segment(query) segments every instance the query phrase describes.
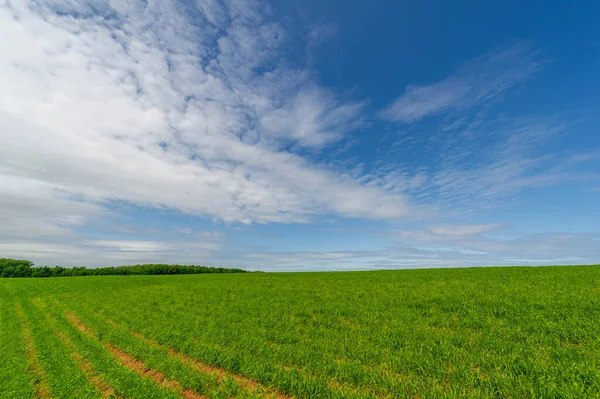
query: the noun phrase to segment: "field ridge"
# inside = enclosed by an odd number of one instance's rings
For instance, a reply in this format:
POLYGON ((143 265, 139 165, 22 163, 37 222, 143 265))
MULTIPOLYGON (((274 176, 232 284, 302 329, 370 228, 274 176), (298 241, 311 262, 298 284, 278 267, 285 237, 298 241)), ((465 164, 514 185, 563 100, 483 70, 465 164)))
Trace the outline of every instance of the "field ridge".
MULTIPOLYGON (((257 381, 244 376, 233 373, 221 367, 207 364, 175 349, 167 345, 162 344, 157 341, 147 337, 140 332, 131 330, 122 323, 118 323, 107 316, 94 311, 90 309, 95 315, 101 318, 114 327, 126 330, 148 345, 160 349, 165 350, 171 357, 179 360, 180 362, 189 364, 196 370, 201 373, 208 374, 216 376, 221 384, 228 378, 232 378, 242 387, 250 392, 263 394, 270 398, 277 399, 294 399, 293 397, 278 391, 275 388, 266 386, 257 381)), ((89 330, 75 315, 69 312, 69 318, 81 328, 89 330)))
POLYGON ((23 325, 24 338, 25 342, 28 365, 28 370, 33 377, 34 393, 35 399, 51 399, 45 373, 39 361, 36 351, 31 330, 26 320, 21 304, 17 301, 14 302, 16 310, 23 325))
MULTIPOLYGON (((146 367, 143 362, 108 342, 102 342, 102 344, 122 365, 139 374, 147 377, 151 379, 160 386, 174 391, 180 394, 184 399, 210 399, 205 396, 198 393, 190 389, 184 389, 182 384, 179 381, 167 379, 163 373, 157 370, 146 367)), ((76 328, 89 337, 101 342, 96 333, 90 329, 72 313, 68 312, 66 315, 68 319, 76 328)))
MULTIPOLYGON (((160 343, 148 337, 137 331, 130 330, 124 324, 116 322, 107 316, 88 308, 88 310, 104 320, 109 324, 116 328, 120 328, 126 330, 150 346, 168 351, 169 355, 191 365, 199 372, 218 376, 221 381, 228 377, 232 378, 242 386, 251 392, 257 392, 266 393, 268 397, 276 399, 294 399, 294 397, 278 391, 277 389, 265 385, 257 381, 244 376, 233 373, 221 367, 210 365, 193 358, 186 354, 178 351, 171 347, 160 343)), ((327 381, 327 386, 333 391, 337 393, 353 395, 362 394, 367 394, 376 399, 385 399, 390 397, 384 393, 379 393, 374 389, 366 387, 359 387, 349 383, 340 381, 334 379, 327 381)), ((314 381, 318 380, 317 376, 299 368, 290 366, 282 366, 283 371, 293 371, 305 377, 314 381)))
MULTIPOLYGON (((53 318, 45 312, 41 304, 37 298, 32 298, 32 302, 44 316, 54 332, 63 343, 65 347, 69 350, 70 355, 86 378, 100 394, 101 397, 105 399, 113 398, 117 397, 113 388, 100 376, 96 372, 93 367, 76 349, 69 337, 55 327, 53 318)), ((118 399, 123 399, 125 398, 119 395, 118 399)))
POLYGON ((184 399, 210 399, 205 396, 198 393, 190 389, 184 389, 181 383, 175 380, 167 379, 164 374, 157 370, 146 367, 143 362, 109 343, 105 343, 104 346, 126 367, 136 372, 141 375, 151 378, 153 380, 159 385, 178 392, 184 399))

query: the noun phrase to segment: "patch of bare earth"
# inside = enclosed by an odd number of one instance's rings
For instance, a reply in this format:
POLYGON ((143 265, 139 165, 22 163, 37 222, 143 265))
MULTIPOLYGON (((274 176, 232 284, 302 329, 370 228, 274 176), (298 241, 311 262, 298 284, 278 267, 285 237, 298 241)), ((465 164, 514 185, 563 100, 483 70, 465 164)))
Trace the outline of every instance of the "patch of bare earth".
MULTIPOLYGON (((155 381, 159 386, 173 390, 179 393, 184 399, 210 399, 205 396, 198 393, 190 389, 184 389, 181 383, 177 381, 168 379, 164 374, 157 370, 147 368, 144 363, 113 345, 105 342, 103 346, 117 358, 121 364, 143 376, 147 377, 155 381)), ((67 313, 68 320, 82 332, 95 339, 98 339, 95 333, 89 329, 73 314, 67 313)))
POLYGON ((160 349, 167 350, 170 356, 178 359, 179 361, 190 365, 200 372, 218 377, 218 381, 222 383, 227 377, 231 378, 235 381, 242 387, 248 391, 265 393, 266 396, 275 399, 293 399, 292 397, 279 392, 272 388, 263 385, 257 381, 235 374, 229 372, 222 368, 206 364, 174 349, 146 337, 137 331, 131 333, 149 345, 160 349))
POLYGON ((118 348, 110 344, 105 344, 104 346, 115 355, 116 358, 125 366, 141 375, 146 376, 154 380, 159 385, 179 392, 181 396, 187 399, 209 399, 202 395, 201 395, 194 391, 189 389, 183 389, 182 385, 177 381, 167 379, 164 374, 156 370, 147 368, 141 361, 122 351, 118 348))
POLYGON ((114 390, 98 375, 96 373, 91 364, 76 351, 68 337, 59 332, 59 336, 65 345, 69 348, 71 356, 75 361, 78 367, 103 398, 107 399, 116 397, 114 390))
MULTIPOLYGON (((187 355, 151 339, 136 331, 129 331, 136 337, 148 345, 158 349, 167 350, 170 356, 176 358, 183 363, 187 363, 203 374, 207 374, 217 376, 220 383, 229 377, 235 381, 243 388, 253 393, 257 392, 264 393, 266 397, 274 399, 295 399, 288 395, 281 393, 274 389, 263 385, 257 381, 238 375, 229 372, 222 368, 206 364, 194 359, 187 355)), ((87 308, 115 328, 125 328, 125 327, 106 316, 87 308)))
MULTIPOLYGON (((71 340, 63 333, 54 329, 55 332, 69 351, 71 356, 88 381, 92 384, 102 397, 107 399, 116 397, 114 390, 101 377, 97 375, 91 364, 82 356, 77 351, 71 340)), ((37 298, 32 299, 32 301, 37 308, 43 313, 45 318, 49 324, 53 324, 52 318, 44 311, 43 306, 37 298)))
POLYGON ((74 314, 67 312, 66 315, 70 322, 74 325, 82 332, 86 334, 95 339, 97 339, 97 337, 94 332, 87 329, 87 328, 74 314))
POLYGON ((43 370, 40 364, 36 353, 31 331, 26 321, 21 305, 17 302, 15 302, 15 307, 24 327, 24 337, 26 348, 26 353, 28 365, 28 372, 35 377, 33 382, 34 388, 34 399, 50 399, 51 397, 49 393, 48 384, 43 370))
POLYGON ((173 349, 169 349, 169 354, 173 357, 177 358, 182 362, 190 364, 198 371, 205 374, 210 374, 218 376, 219 380, 222 381, 229 377, 236 381, 242 387, 251 392, 261 392, 274 399, 292 399, 292 397, 279 392, 271 388, 265 386, 254 380, 242 376, 227 372, 226 370, 213 366, 205 364, 182 353, 178 352, 173 349))

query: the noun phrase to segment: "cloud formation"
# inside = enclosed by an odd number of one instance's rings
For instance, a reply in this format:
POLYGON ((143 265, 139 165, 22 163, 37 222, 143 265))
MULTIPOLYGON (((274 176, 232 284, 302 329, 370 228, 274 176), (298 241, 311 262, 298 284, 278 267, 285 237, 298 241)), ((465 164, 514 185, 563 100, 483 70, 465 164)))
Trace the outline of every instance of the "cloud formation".
POLYGON ((545 61, 540 58, 539 51, 533 49, 529 43, 519 43, 514 46, 492 51, 463 65, 455 74, 433 84, 421 86, 412 85, 408 86, 402 95, 380 112, 379 116, 384 119, 397 122, 408 123, 413 123, 427 116, 457 109, 467 109, 490 100, 511 87, 528 78, 538 70, 545 61))
MULTIPOLYGON (((0 5, 0 34, 7 39, 0 42, 0 85, 4 90, 0 102, 0 182, 14 186, 11 196, 17 204, 23 197, 35 202, 57 203, 53 209, 64 224, 82 223, 89 215, 101 213, 107 202, 115 200, 159 208, 163 207, 233 223, 304 222, 321 213, 372 218, 400 217, 408 212, 405 197, 368 187, 298 156, 296 148, 316 151, 343 138, 361 123, 362 105, 315 84, 310 71, 293 65, 281 55, 289 33, 273 19, 267 5, 254 0, 202 1, 196 5, 175 1, 112 1, 74 2, 58 0, 11 2, 0 5)), ((19 217, 12 217, 8 223, 18 223, 19 217)))
POLYGON ((484 233, 501 229, 505 227, 503 224, 491 224, 486 224, 460 225, 437 225, 430 228, 430 231, 432 234, 441 238, 450 236, 451 237, 459 237, 479 235, 484 233))
POLYGON ((595 184, 600 178, 600 173, 589 167, 582 170, 581 164, 596 161, 592 154, 562 154, 546 149, 550 144, 569 134, 574 122, 566 122, 556 118, 519 116, 515 117, 504 116, 470 115, 460 116, 461 126, 454 127, 450 133, 441 129, 399 138, 397 143, 386 147, 390 161, 360 176, 360 180, 366 185, 380 187, 389 191, 409 195, 414 205, 420 204, 432 213, 436 210, 440 216, 465 216, 474 214, 480 211, 516 205, 527 191, 569 184, 573 186, 595 184), (409 156, 417 148, 428 155, 427 160, 416 168, 409 168, 394 160, 409 156))
POLYGON ((28 0, 0 3, 0 35, 10 40, 0 40, 0 187, 0 255, 26 257, 38 263, 105 265, 147 262, 196 263, 271 270, 351 269, 460 266, 506 263, 585 263, 596 255, 598 235, 529 235, 506 241, 489 237, 508 227, 484 217, 469 219, 476 212, 514 204, 526 190, 582 181, 597 183, 599 175, 589 166, 599 162, 595 152, 556 155, 543 146, 569 132, 569 124, 555 118, 487 114, 493 100, 534 75, 545 61, 528 42, 498 49, 465 64, 453 75, 428 85, 413 85, 377 115, 387 121, 385 129, 402 128, 385 148, 375 151, 380 132, 370 129, 369 99, 357 99, 319 84, 311 68, 311 49, 341 33, 332 25, 309 25, 305 55, 287 58, 294 33, 276 19, 266 3, 258 0, 143 1, 105 0, 28 0), (385 221, 379 225, 381 235, 389 234, 388 226, 405 217, 413 226, 371 250, 328 247, 321 251, 294 243, 293 250, 263 251, 229 242, 228 234, 184 228, 143 232, 134 225, 130 232, 122 219, 129 216, 114 204, 189 215, 230 232, 241 224, 327 222, 351 217, 385 221), (419 122, 432 115, 444 115, 438 127, 418 130, 419 122))

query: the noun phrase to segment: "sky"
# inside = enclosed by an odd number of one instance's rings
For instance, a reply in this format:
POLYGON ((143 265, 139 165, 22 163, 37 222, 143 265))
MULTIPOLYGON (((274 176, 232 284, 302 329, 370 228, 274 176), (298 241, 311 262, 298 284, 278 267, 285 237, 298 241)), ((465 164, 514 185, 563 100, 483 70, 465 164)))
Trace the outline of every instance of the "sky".
POLYGON ((361 270, 502 265, 600 264, 600 3, 592 1, 491 2, 316 0, 305 1, 215 0, 0 0, 0 220, 0 257, 28 258, 38 265, 101 266, 147 263, 197 264, 271 271, 361 270))

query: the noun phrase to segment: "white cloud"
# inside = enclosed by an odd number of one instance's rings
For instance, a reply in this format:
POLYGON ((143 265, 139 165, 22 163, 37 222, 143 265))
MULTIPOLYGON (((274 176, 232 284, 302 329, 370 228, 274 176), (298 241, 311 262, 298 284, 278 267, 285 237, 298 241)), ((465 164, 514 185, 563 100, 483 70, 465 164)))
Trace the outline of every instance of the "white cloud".
POLYGON ((437 236, 470 236, 477 235, 488 232, 501 229, 506 226, 502 224, 473 224, 471 225, 440 225, 431 227, 430 230, 431 233, 437 236))
POLYGON ((483 231, 494 231, 502 227, 489 225, 454 225, 455 229, 466 234, 461 235, 435 234, 429 229, 401 232, 399 242, 397 233, 389 232, 391 240, 380 249, 368 250, 349 250, 313 252, 303 251, 236 252, 226 260, 231 265, 266 270, 286 271, 325 270, 356 270, 453 267, 511 265, 586 264, 598 263, 597 241, 599 234, 539 234, 517 235, 510 239, 489 237, 482 235, 483 231))
POLYGON ((183 239, 179 240, 172 234, 170 239, 89 239, 73 234, 68 237, 61 236, 51 237, 38 237, 34 232, 31 237, 9 238, 0 243, 0 253, 6 257, 30 259, 37 265, 56 264, 68 266, 78 265, 95 266, 114 266, 126 264, 153 263, 160 263, 197 264, 221 266, 229 261, 220 258, 225 254, 223 237, 206 234, 200 234, 196 237, 177 237, 183 239))
MULTIPOLYGON (((477 209, 508 204, 520 190, 584 178, 559 165, 554 158, 528 151, 564 131, 564 126, 537 120, 519 120, 495 125, 463 115, 447 121, 446 131, 460 132, 460 140, 426 137, 429 142, 443 142, 443 155, 430 166, 411 170, 392 163, 378 170, 358 167, 352 172, 340 173, 299 154, 320 152, 335 143, 341 144, 340 152, 354 144, 348 134, 363 125, 364 104, 318 85, 310 70, 283 58, 291 33, 275 20, 266 4, 251 0, 202 0, 184 7, 171 1, 42 1, 0 2, 0 35, 9 40, 0 40, 0 217, 0 254, 28 258, 40 263, 104 265, 151 262, 208 264, 269 270, 350 269, 459 266, 542 259, 593 259, 597 237, 532 236, 508 243, 486 238, 484 233, 502 228, 499 224, 439 225, 402 235, 412 245, 376 251, 272 252, 259 254, 250 249, 228 247, 224 233, 186 229, 168 231, 175 237, 145 234, 135 238, 84 231, 92 223, 108 223, 113 201, 180 211, 230 223, 306 222, 322 214, 379 219, 420 216, 433 206, 446 216, 452 211, 477 209), (487 138, 484 146, 468 140, 479 135, 487 138), (420 206, 407 205, 407 194, 420 206)), ((486 102, 535 73, 543 61, 527 43, 488 54, 463 66, 455 75, 428 86, 412 86, 381 114, 387 119, 410 123, 440 112, 463 110, 486 102)), ((331 30, 311 30, 312 40, 331 38, 331 30)), ((579 164, 596 160, 591 154, 571 159, 579 164)), ((419 138, 414 135, 398 147, 416 145, 419 138)), ((347 159, 336 160, 348 167, 347 159)))
POLYGON ((325 41, 330 40, 336 37, 338 33, 338 29, 335 25, 326 23, 321 23, 319 24, 314 24, 310 27, 309 32, 309 36, 315 46, 325 41))
MULTIPOLYGON (((378 249, 366 250, 288 251, 260 251, 242 246, 232 247, 221 234, 199 233, 200 240, 183 236, 182 240, 120 239, 72 240, 65 244, 59 237, 56 242, 31 241, 26 238, 0 243, 0 252, 4 256, 30 259, 39 265, 49 264, 101 266, 146 263, 169 263, 210 265, 269 271, 351 270, 502 265, 589 264, 598 263, 598 234, 542 234, 503 236, 502 238, 475 234, 451 235, 431 233, 431 227, 423 230, 396 232, 388 231, 390 240, 378 249)), ((484 227, 467 227, 458 224, 457 229, 483 231, 484 227)), ((386 233, 379 229, 377 233, 386 233)))
POLYGON ((568 257, 564 258, 534 258, 532 259, 528 258, 522 259, 524 258, 506 258, 505 260, 510 263, 527 264, 550 264, 555 263, 562 264, 569 263, 573 264, 585 260, 585 258, 577 257, 568 257))
POLYGON ((109 213, 98 205, 79 201, 63 192, 57 190, 53 185, 32 179, 25 180, 15 177, 0 174, 0 184, 1 189, 0 201, 0 241, 31 239, 32 235, 42 240, 61 238, 69 238, 73 236, 71 229, 81 225, 87 220, 92 220, 105 216, 109 213))
POLYGON ((308 147, 321 147, 344 136, 348 129, 358 127, 359 121, 355 117, 362 108, 362 104, 341 104, 329 93, 317 87, 299 92, 292 102, 263 116, 261 120, 262 127, 270 134, 284 138, 290 137, 296 140, 301 145, 308 147))
POLYGON ((281 57, 288 33, 269 17, 268 7, 253 1, 216 2, 199 0, 198 7, 182 8, 169 1, 114 1, 88 3, 61 1, 13 2, 0 5, 0 35, 11 40, 0 40, 0 132, 0 179, 13 182, 14 191, 0 196, 18 208, 28 198, 56 205, 53 213, 38 215, 56 229, 100 215, 106 201, 117 200, 155 207, 166 207, 231 223, 303 222, 319 212, 370 218, 394 218, 408 214, 405 197, 368 186, 315 164, 289 150, 290 145, 317 150, 342 138, 360 124, 361 103, 347 101, 312 81, 310 71, 292 68, 281 57))
MULTIPOLYGON (((507 226, 503 224, 493 223, 485 224, 452 224, 436 225, 420 230, 413 230, 403 231, 399 233, 402 238, 412 241, 426 243, 446 243, 451 242, 458 243, 462 240, 468 240, 486 233, 505 229, 507 226)), ((438 249, 447 247, 434 247, 438 249)), ((455 250, 452 246, 449 250, 455 250)), ((463 252, 465 249, 461 249, 463 252)))
MULTIPOLYGON (((432 228, 421 230, 403 231, 399 233, 403 246, 415 247, 426 252, 434 253, 445 252, 443 258, 450 263, 454 264, 462 262, 466 265, 477 265, 528 264, 538 265, 549 264, 592 264, 598 262, 598 252, 594 241, 598 239, 598 234, 586 233, 568 234, 564 233, 520 234, 509 231, 504 233, 502 237, 496 237, 483 235, 483 230, 492 231, 502 228, 501 226, 481 226, 467 228, 471 233, 479 229, 482 233, 458 235, 445 234, 437 235, 432 232, 432 228)), ((460 230, 461 224, 455 227, 460 230)))
POLYGON ((168 246, 165 242, 159 241, 130 240, 129 240, 94 240, 89 242, 89 244, 105 248, 107 250, 113 250, 129 252, 157 252, 166 250, 168 246))
POLYGON ((600 160, 600 154, 596 153, 584 153, 580 154, 576 154, 571 157, 571 162, 576 163, 582 163, 598 161, 600 160))
POLYGON ((455 109, 466 109, 491 99, 509 88, 533 75, 541 66, 544 61, 540 59, 538 52, 532 49, 528 43, 519 43, 514 46, 490 52, 463 65, 456 74, 433 84, 422 86, 409 85, 400 97, 380 112, 380 117, 392 121, 408 123, 415 122, 427 116, 437 114, 455 109))
POLYGON ((431 162, 425 162, 417 168, 409 168, 393 160, 359 177, 364 184, 411 196, 412 202, 427 207, 431 215, 436 208, 438 215, 451 216, 470 214, 487 209, 512 206, 519 202, 524 191, 567 184, 574 185, 587 185, 600 179, 600 174, 590 168, 584 169, 577 167, 581 162, 594 160, 588 154, 576 155, 546 151, 546 147, 559 138, 570 134, 570 124, 553 118, 531 117, 510 117, 506 116, 490 118, 476 116, 467 120, 461 129, 449 134, 437 131, 411 138, 414 144, 408 145, 402 136, 398 142, 400 147, 391 145, 391 159, 401 159, 412 154, 415 145, 429 155, 431 162))
POLYGON ((121 239, 117 240, 113 239, 107 240, 96 239, 87 241, 86 244, 101 249, 102 251, 129 252, 144 252, 151 253, 183 251, 215 251, 221 249, 222 245, 219 239, 221 236, 212 236, 208 233, 199 235, 203 240, 191 241, 141 240, 121 239))

